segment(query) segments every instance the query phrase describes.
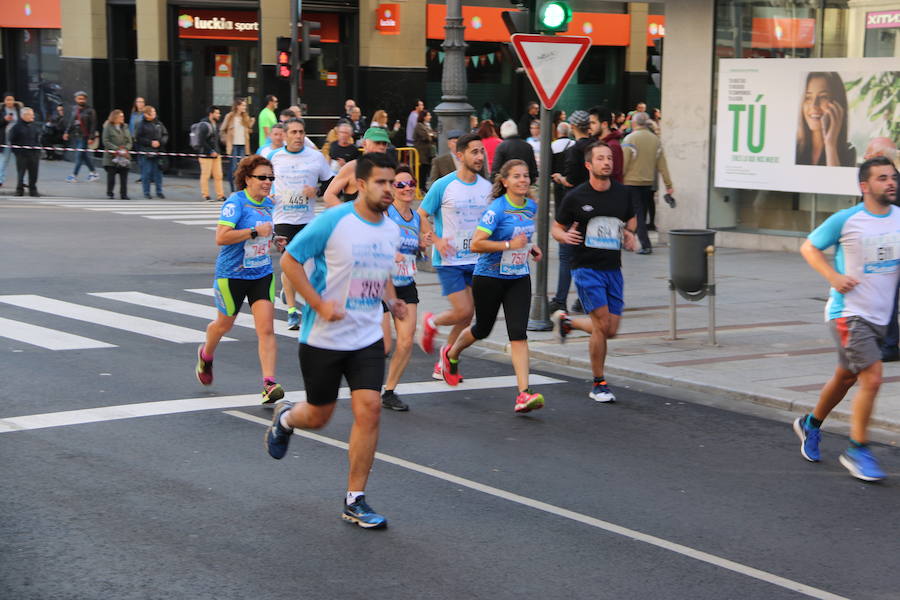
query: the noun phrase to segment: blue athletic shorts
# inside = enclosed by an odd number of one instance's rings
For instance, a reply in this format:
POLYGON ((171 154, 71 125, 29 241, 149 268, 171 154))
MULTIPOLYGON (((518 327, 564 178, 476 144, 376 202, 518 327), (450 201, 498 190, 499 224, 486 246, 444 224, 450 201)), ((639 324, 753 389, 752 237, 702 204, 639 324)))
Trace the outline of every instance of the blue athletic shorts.
POLYGON ((610 314, 621 316, 624 307, 623 280, 621 270, 599 270, 587 268, 572 269, 572 277, 575 283, 578 295, 586 314, 606 305, 610 314))
POLYGON ((472 281, 475 265, 462 265, 440 266, 435 267, 441 284, 443 296, 448 296, 453 293, 461 291, 468 287, 472 287, 472 281))

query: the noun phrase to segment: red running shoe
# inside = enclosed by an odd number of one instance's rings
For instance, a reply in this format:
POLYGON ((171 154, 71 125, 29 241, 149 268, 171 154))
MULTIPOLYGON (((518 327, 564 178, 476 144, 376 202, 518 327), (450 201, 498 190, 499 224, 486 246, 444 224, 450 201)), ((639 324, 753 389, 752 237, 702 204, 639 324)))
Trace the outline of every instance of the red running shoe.
POLYGON ((541 394, 532 392, 530 389, 522 392, 517 396, 514 409, 516 413, 525 413, 542 408, 544 405, 544 399, 541 394))
POLYGON ((423 317, 423 321, 421 329, 420 346, 425 353, 430 354, 434 352, 434 338, 437 332, 437 328, 429 323, 435 316, 430 312, 426 312, 423 317))
POLYGON ((451 386, 457 386, 462 379, 458 372, 458 362, 453 364, 450 360, 448 355, 450 347, 445 345, 441 348, 440 355, 440 361, 442 377, 447 384, 451 386))

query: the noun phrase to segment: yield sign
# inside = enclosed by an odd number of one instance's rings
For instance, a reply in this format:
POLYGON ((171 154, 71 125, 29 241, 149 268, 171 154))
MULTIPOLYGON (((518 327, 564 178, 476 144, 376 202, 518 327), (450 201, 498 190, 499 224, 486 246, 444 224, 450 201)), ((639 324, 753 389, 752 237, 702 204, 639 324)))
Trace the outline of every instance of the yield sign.
POLYGON ((513 34, 511 38, 514 49, 543 105, 548 111, 555 105, 573 74, 591 46, 591 38, 576 36, 546 36, 527 34, 513 34))

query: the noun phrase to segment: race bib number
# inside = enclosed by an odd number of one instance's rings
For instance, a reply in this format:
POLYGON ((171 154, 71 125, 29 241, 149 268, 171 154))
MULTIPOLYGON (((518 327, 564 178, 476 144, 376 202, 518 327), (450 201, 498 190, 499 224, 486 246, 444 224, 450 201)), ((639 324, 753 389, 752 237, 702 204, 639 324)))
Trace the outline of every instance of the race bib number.
POLYGON ((472 256, 471 247, 471 243, 473 232, 464 233, 462 232, 457 232, 456 238, 454 240, 454 246, 456 250, 455 259, 460 260, 468 259, 472 256))
POLYGON ((401 254, 403 260, 395 262, 395 277, 401 279, 409 279, 414 277, 417 271, 416 260, 416 256, 411 254, 401 254))
POLYGON ((259 268, 271 264, 271 259, 269 253, 269 248, 273 237, 260 237, 244 241, 244 256, 242 266, 247 269, 259 268))
POLYGON ((380 305, 384 291, 385 281, 383 272, 379 270, 356 269, 352 272, 348 295, 345 305, 347 310, 370 310, 380 305))
POLYGON ((585 246, 591 248, 610 250, 620 250, 622 245, 622 232, 625 224, 619 219, 614 217, 599 216, 593 218, 588 221, 584 242, 585 246))
POLYGON ((309 199, 301 192, 290 192, 283 204, 283 207, 286 212, 293 213, 305 213, 309 211, 309 199))
POLYGON ((531 248, 531 244, 526 244, 524 248, 504 250, 502 254, 500 266, 500 274, 509 276, 516 275, 525 275, 529 274, 528 256, 531 248))
POLYGON ((893 234, 887 234, 873 240, 864 240, 863 246, 864 258, 864 273, 871 274, 888 274, 897 272, 900 261, 900 242, 894 241, 893 234))

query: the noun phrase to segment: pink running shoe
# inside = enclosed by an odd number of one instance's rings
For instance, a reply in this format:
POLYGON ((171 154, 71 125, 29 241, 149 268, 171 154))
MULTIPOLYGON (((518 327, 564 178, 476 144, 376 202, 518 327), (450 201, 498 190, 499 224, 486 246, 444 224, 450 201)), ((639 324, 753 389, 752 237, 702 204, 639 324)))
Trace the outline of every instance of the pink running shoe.
POLYGON ((441 348, 440 355, 440 362, 442 377, 447 384, 455 387, 460 383, 462 379, 458 372, 458 363, 455 364, 451 362, 448 355, 450 347, 445 345, 441 348))
POLYGON ((529 389, 522 392, 517 396, 514 409, 516 413, 525 413, 542 408, 544 405, 544 399, 541 394, 535 393, 529 389))
POLYGON ((438 329, 430 323, 434 316, 432 312, 426 312, 423 317, 423 321, 421 329, 420 346, 425 353, 430 354, 434 352, 434 339, 438 329))
POLYGON ((196 376, 198 380, 202 385, 207 386, 211 385, 213 381, 213 361, 205 361, 202 357, 201 353, 204 345, 200 345, 197 352, 198 360, 195 371, 196 376))
POLYGON ((432 378, 439 381, 443 381, 443 378, 440 360, 435 363, 432 375, 432 378))

